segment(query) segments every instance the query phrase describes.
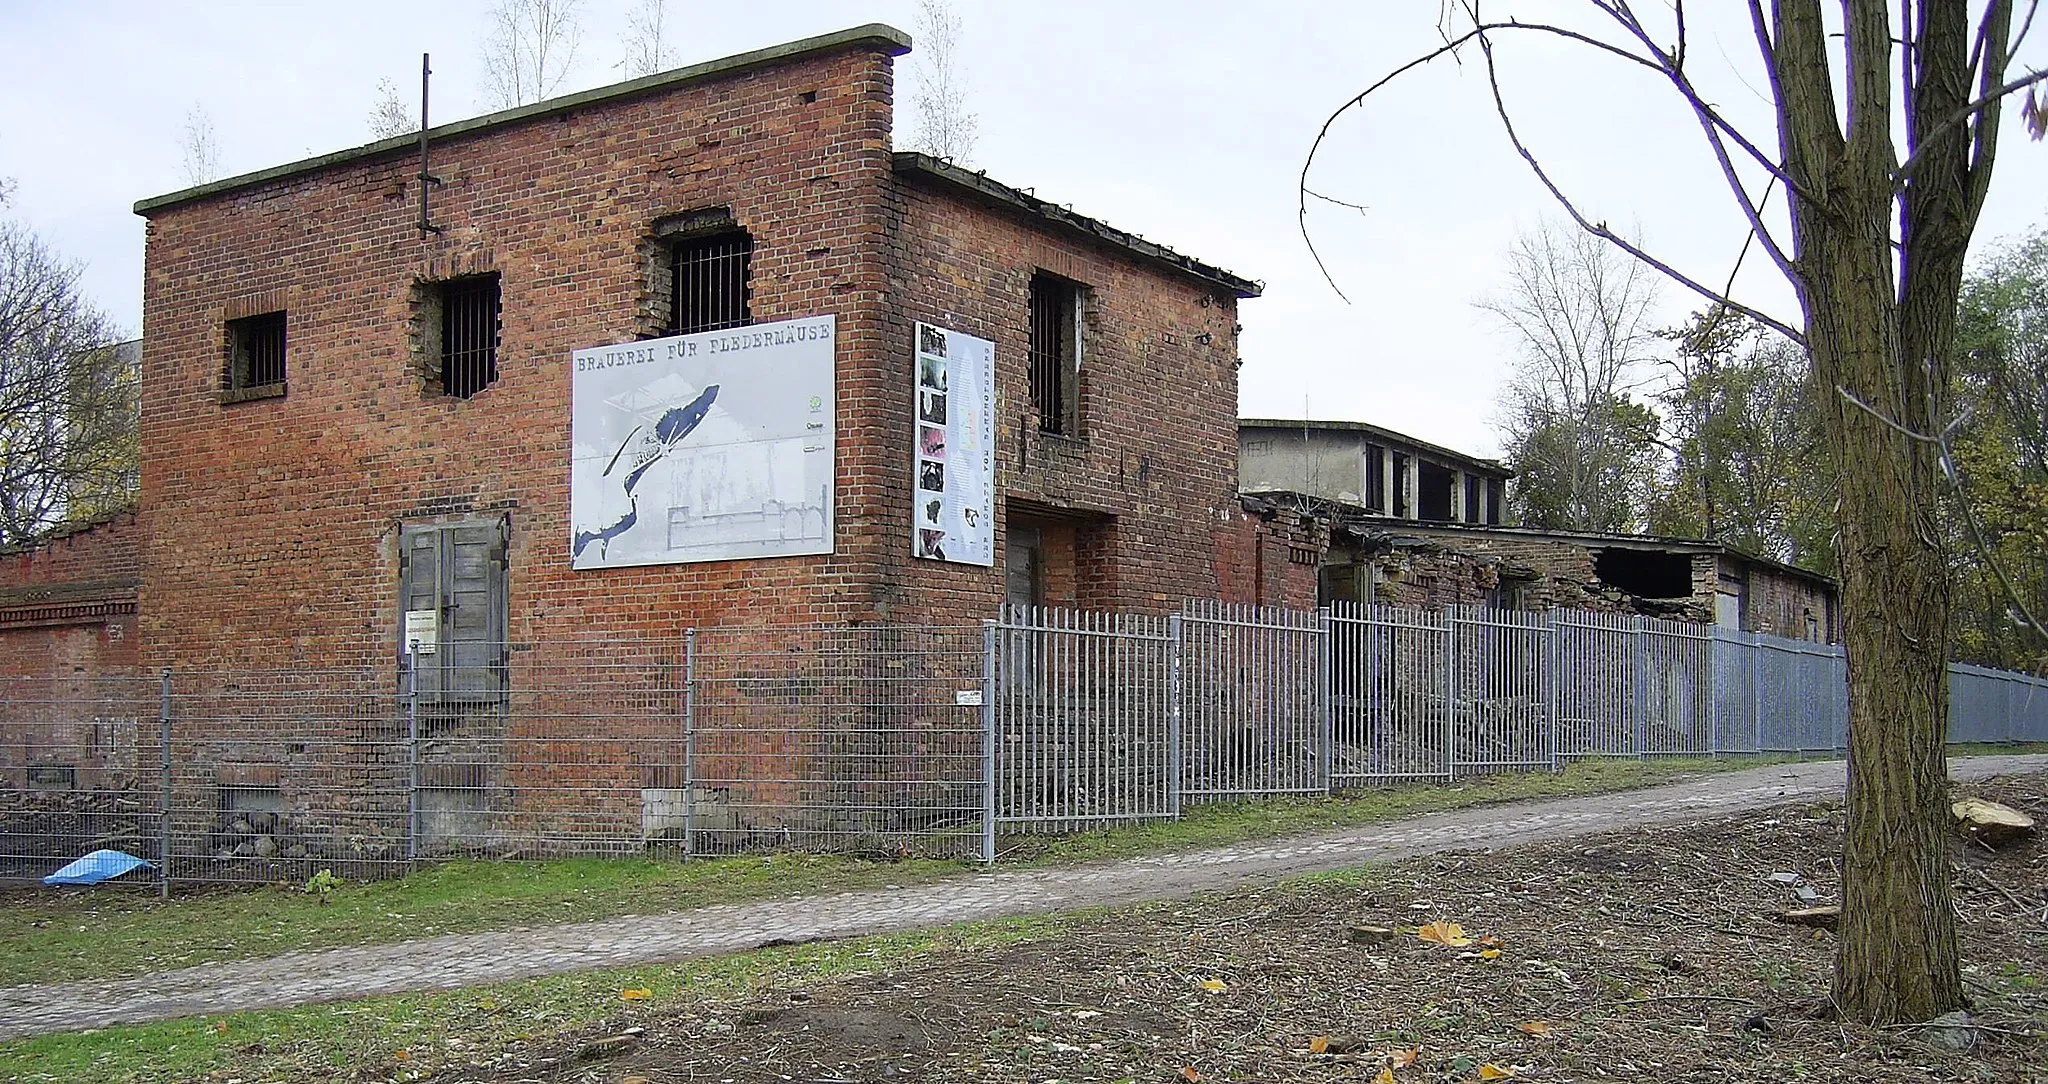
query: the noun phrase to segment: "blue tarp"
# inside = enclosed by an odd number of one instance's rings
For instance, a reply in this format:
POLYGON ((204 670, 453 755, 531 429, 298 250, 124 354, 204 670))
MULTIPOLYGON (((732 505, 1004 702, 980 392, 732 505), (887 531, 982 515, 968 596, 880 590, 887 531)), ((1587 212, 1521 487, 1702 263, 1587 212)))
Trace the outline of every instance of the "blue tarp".
POLYGON ((150 862, 116 850, 103 849, 90 852, 42 879, 45 885, 91 885, 123 875, 139 868, 154 868, 150 862))

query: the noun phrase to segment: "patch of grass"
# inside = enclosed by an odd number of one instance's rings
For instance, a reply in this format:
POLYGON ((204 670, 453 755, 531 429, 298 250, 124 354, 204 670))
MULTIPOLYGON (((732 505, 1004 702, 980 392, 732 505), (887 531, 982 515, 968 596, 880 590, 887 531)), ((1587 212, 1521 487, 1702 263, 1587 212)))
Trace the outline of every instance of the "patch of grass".
POLYGON ((603 1024, 616 1031, 693 1005, 892 968, 932 953, 992 949, 1056 933, 1082 916, 1053 918, 1021 918, 963 925, 932 931, 763 950, 665 965, 594 971, 445 992, 379 997, 350 1002, 49 1035, 0 1043, 0 1080, 19 1082, 94 1081, 134 1084, 213 1078, 246 1080, 419 1079, 445 1067, 482 1065, 521 1047, 546 1045, 570 1032, 603 1024), (621 992, 646 990, 646 998, 627 1002, 621 992))
MULTIPOLYGON (((457 861, 423 868, 402 879, 335 886, 323 906, 318 896, 290 886, 196 893, 164 901, 115 889, 24 892, 0 905, 0 985, 120 976, 297 950, 389 942, 437 935, 668 911, 775 897, 921 883, 967 871, 969 864, 934 860, 879 861, 805 854, 779 854, 693 861, 595 858, 527 862, 457 861)), ((1643 787, 1683 777, 1768 763, 1753 759, 1578 761, 1559 774, 1503 774, 1442 785, 1391 786, 1336 797, 1191 806, 1183 818, 1068 837, 1025 837, 1009 840, 1002 865, 1011 868, 1116 859, 1386 821, 1417 814, 1523 799, 1595 794, 1643 787)))

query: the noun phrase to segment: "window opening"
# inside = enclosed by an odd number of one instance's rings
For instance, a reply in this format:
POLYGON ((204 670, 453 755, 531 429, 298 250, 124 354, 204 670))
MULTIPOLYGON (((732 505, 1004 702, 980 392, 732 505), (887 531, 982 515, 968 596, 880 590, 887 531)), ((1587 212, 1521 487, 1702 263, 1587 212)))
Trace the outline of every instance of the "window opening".
POLYGON ((285 382, 286 312, 279 311, 232 320, 227 323, 230 353, 224 388, 234 390, 280 385, 285 382))
POLYGON ((1074 283, 1045 272, 1038 272, 1031 279, 1029 297, 1029 378, 1031 402, 1039 415, 1039 429, 1050 434, 1070 434, 1073 429, 1073 384, 1078 362, 1078 317, 1081 287, 1074 283))
POLYGON ((751 323, 750 288, 751 238, 741 230, 678 240, 671 249, 671 334, 684 334, 720 330, 751 323))
POLYGON ((1364 468, 1365 472, 1364 487, 1366 508, 1371 512, 1386 513, 1385 450, 1379 445, 1367 444, 1365 451, 1364 468))
POLYGON ((452 280, 440 284, 440 362, 444 393, 459 398, 468 398, 497 381, 501 312, 499 275, 493 274, 452 280))

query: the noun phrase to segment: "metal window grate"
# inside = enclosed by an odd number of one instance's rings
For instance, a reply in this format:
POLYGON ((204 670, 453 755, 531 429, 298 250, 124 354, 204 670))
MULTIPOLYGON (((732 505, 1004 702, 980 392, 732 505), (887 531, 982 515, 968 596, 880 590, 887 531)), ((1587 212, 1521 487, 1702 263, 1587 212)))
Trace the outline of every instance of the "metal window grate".
POLYGON ((1029 380, 1032 406, 1039 412, 1041 432, 1065 434, 1070 428, 1071 382, 1075 368, 1077 285, 1041 271, 1031 279, 1029 296, 1029 380))
POLYGON ((466 399, 494 383, 498 375, 497 353, 500 328, 500 279, 494 274, 447 281, 441 285, 441 373, 445 394, 466 399))
POLYGON ((752 240, 745 232, 735 231, 677 241, 672 250, 672 333, 684 334, 725 329, 751 323, 749 278, 752 240))
POLYGON ((233 320, 228 323, 231 348, 231 357, 225 384, 230 389, 243 389, 283 384, 285 380, 286 313, 280 311, 233 320))

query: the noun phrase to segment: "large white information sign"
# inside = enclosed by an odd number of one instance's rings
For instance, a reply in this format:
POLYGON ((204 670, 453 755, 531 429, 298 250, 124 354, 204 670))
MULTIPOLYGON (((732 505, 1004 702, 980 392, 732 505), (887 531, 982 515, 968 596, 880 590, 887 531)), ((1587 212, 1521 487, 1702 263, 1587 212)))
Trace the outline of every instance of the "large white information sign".
POLYGON ((913 471, 913 554, 920 558, 986 566, 994 566, 995 440, 994 344, 987 340, 919 322, 915 328, 914 358, 915 404, 913 471))
POLYGON ((833 549, 834 373, 835 317, 829 315, 573 351, 572 361, 571 557, 576 569, 832 553, 833 549))

